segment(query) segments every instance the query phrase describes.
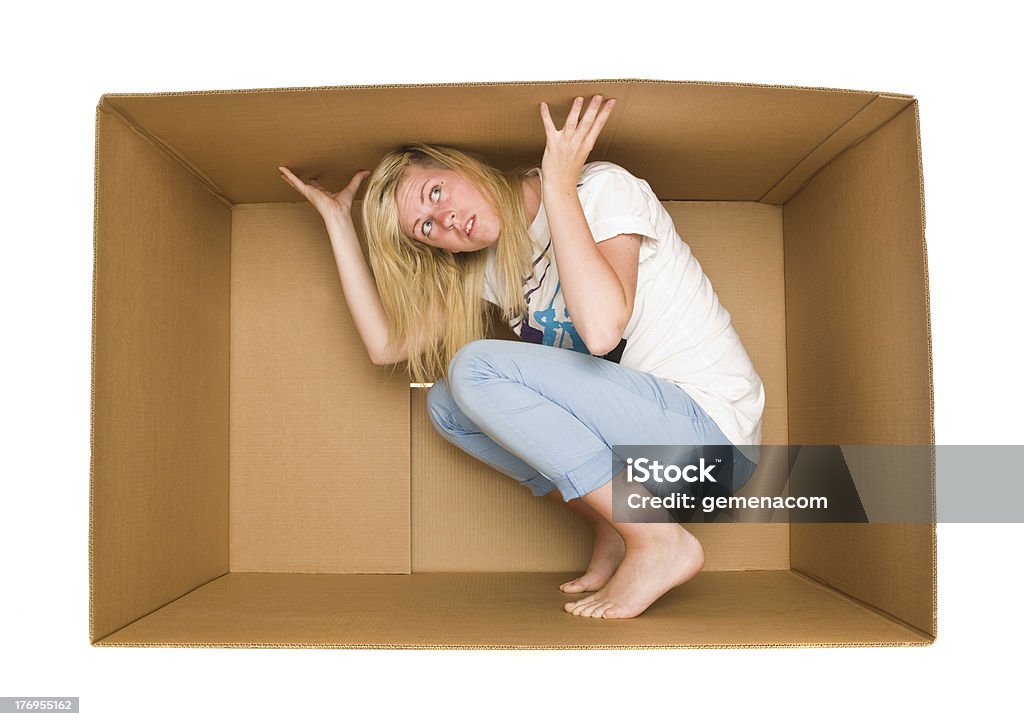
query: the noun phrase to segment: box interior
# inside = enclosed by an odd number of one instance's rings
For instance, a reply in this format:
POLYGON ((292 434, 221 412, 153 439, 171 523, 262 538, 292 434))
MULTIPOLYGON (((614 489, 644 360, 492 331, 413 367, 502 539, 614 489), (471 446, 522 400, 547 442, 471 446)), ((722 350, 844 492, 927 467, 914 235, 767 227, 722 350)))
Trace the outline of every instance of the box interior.
POLYGON ((397 144, 418 139, 470 148, 504 168, 538 165, 545 141, 536 106, 544 99, 562 119, 574 96, 600 93, 620 100, 591 157, 617 162, 651 183, 716 289, 766 386, 763 444, 934 444, 926 267, 917 104, 911 96, 835 90, 637 81, 313 89, 103 96, 97 110, 92 469, 90 511, 90 638, 95 645, 199 644, 376 647, 616 647, 819 644, 926 644, 935 636, 935 534, 933 525, 801 525, 754 523, 692 525, 708 554, 705 572, 660 600, 635 622, 586 623, 563 612, 557 584, 587 565, 590 531, 569 509, 531 493, 441 440, 426 418, 426 390, 398 371, 371 365, 347 310, 326 231, 318 214, 277 176, 278 164, 335 189, 397 144))

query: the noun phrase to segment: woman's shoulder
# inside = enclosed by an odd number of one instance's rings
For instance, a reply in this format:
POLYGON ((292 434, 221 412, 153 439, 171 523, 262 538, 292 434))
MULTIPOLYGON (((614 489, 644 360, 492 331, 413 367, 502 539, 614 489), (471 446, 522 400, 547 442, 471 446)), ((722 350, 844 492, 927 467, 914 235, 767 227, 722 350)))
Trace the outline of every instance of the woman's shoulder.
POLYGON ((579 179, 579 183, 582 184, 597 178, 612 176, 624 176, 634 179, 638 179, 633 174, 623 167, 615 163, 603 160, 586 163, 583 167, 579 179))
POLYGON ((622 166, 608 161, 595 161, 584 165, 577 186, 577 192, 585 207, 588 200, 594 203, 611 198, 619 199, 623 204, 627 201, 638 207, 647 207, 653 214, 653 207, 657 202, 657 198, 650 186, 644 179, 638 177, 622 166))
POLYGON ((577 185, 577 190, 581 197, 607 193, 616 194, 624 194, 638 198, 653 197, 653 192, 646 180, 635 175, 625 168, 613 162, 605 161, 593 161, 583 166, 577 185))

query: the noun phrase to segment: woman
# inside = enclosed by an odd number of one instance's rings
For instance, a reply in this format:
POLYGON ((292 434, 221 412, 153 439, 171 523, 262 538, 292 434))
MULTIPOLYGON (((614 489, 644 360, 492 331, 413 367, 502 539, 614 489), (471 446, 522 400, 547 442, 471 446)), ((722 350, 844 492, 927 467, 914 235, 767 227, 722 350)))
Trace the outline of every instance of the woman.
MULTIPOLYGON (((363 217, 376 283, 363 258, 351 216, 352 201, 368 172, 360 172, 336 195, 312 181, 306 185, 284 166, 281 175, 316 207, 328 227, 346 299, 372 362, 382 365, 406 360, 413 380, 435 380, 428 399, 431 419, 442 437, 530 488, 535 495, 552 495, 592 522, 595 532, 593 557, 585 574, 560 586, 564 593, 593 593, 565 605, 566 612, 586 617, 629 618, 640 614, 661 595, 698 574, 705 560, 700 543, 679 524, 613 522, 611 480, 624 463, 608 453, 614 444, 692 444, 759 445, 764 388, 716 295, 649 185, 613 163, 585 163, 615 103, 595 95, 581 116, 583 97, 576 97, 562 130, 554 126, 546 103, 539 106, 547 140, 541 167, 522 174, 497 172, 475 156, 444 147, 414 144, 387 155, 370 177, 363 203, 363 217), (484 299, 495 304, 524 342, 487 339, 484 299)), ((734 486, 746 482, 756 465, 736 450, 734 486)))

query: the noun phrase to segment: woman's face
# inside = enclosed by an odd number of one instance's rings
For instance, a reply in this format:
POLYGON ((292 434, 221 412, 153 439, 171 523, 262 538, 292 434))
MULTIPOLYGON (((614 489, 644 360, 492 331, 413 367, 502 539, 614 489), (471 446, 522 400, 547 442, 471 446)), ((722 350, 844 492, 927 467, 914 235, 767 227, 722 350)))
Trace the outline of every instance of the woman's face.
POLYGON ((472 185, 455 171, 409 166, 396 188, 396 200, 402 229, 420 242, 455 253, 479 250, 494 245, 499 236, 500 220, 487 199, 472 185))

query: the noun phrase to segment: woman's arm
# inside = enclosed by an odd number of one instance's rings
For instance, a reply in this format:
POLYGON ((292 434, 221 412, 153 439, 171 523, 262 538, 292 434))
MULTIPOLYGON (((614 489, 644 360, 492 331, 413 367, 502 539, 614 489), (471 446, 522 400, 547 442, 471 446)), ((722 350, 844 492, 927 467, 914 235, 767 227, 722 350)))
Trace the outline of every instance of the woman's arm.
POLYGON ((641 236, 637 234, 623 234, 596 244, 586 220, 575 187, 549 190, 545 179, 543 195, 562 292, 570 318, 592 354, 605 355, 619 344, 624 330, 632 315, 637 281, 641 236))
POLYGON ((360 336, 372 362, 378 366, 399 362, 406 359, 406 352, 395 345, 390 339, 388 322, 376 286, 360 245, 352 218, 338 219, 325 220, 341 282, 344 296, 360 336))
MULTIPOLYGON (((315 181, 306 184, 285 167, 280 167, 283 177, 314 206, 324 219, 330 239, 346 302, 371 361, 379 366, 406 360, 406 350, 391 339, 388 321, 382 305, 376 285, 362 251, 351 214, 351 207, 356 191, 369 172, 358 172, 345 189, 335 194, 326 190, 315 181)), ((431 335, 437 332, 441 321, 436 321, 431 335)))
POLYGON ((552 244, 566 306, 574 325, 590 351, 596 355, 603 355, 617 347, 633 311, 641 237, 636 234, 624 234, 596 244, 582 209, 576 187, 580 172, 614 104, 614 99, 608 100, 600 111, 601 99, 599 95, 594 97, 582 119, 578 117, 584 99, 577 96, 562 131, 554 127, 546 104, 540 104, 547 140, 542 166, 543 200, 552 237, 552 244))

